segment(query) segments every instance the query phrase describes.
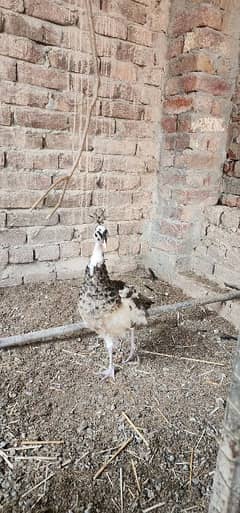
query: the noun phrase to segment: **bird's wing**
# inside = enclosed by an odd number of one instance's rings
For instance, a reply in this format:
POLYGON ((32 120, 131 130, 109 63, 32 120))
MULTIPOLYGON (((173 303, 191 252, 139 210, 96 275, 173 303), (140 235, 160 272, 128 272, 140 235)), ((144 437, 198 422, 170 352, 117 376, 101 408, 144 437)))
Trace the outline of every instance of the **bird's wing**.
POLYGON ((142 309, 146 311, 149 309, 154 302, 154 301, 138 292, 136 292, 132 295, 132 299, 135 304, 137 308, 142 309))
POLYGON ((147 311, 151 306, 154 302, 149 298, 143 295, 139 292, 132 286, 128 286, 123 282, 118 282, 122 284, 119 287, 119 294, 122 299, 127 298, 132 300, 137 308, 143 310, 147 311))

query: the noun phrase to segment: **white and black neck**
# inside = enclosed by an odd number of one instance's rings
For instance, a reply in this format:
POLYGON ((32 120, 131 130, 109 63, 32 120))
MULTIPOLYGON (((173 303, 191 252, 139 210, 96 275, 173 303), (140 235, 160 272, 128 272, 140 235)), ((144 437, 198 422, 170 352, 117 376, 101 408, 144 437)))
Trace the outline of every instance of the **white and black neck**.
POLYGON ((104 256, 103 243, 100 241, 96 241, 92 255, 90 259, 89 265, 90 275, 93 276, 94 270, 96 266, 99 266, 103 264, 104 262, 104 256))

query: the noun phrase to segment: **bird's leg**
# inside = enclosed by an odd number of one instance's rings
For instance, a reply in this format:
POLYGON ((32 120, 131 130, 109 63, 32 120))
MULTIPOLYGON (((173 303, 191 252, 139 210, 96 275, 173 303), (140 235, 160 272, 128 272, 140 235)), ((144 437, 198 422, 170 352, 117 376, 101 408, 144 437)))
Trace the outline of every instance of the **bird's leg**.
POLYGON ((132 328, 130 328, 131 337, 130 344, 130 351, 129 355, 125 361, 124 359, 124 363, 127 363, 132 360, 133 357, 136 351, 135 338, 135 330, 133 326, 132 328))
POLYGON ((104 340, 106 348, 108 352, 109 358, 109 365, 107 369, 101 372, 103 379, 105 379, 109 377, 113 379, 115 379, 115 376, 113 362, 113 358, 112 354, 113 348, 113 341, 111 337, 107 336, 105 336, 104 340))

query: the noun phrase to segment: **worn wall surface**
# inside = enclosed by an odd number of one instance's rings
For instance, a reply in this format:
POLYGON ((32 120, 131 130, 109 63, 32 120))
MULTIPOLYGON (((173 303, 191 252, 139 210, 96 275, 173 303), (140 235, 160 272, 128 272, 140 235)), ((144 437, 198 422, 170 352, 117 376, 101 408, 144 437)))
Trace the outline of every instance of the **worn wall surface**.
POLYGON ((238 61, 238 68, 235 88, 232 100, 232 110, 228 130, 228 134, 226 160, 223 165, 222 187, 218 205, 209 207, 204 214, 202 222, 202 234, 200 242, 197 246, 192 255, 193 263, 193 268, 197 273, 206 277, 222 285, 225 283, 235 286, 240 286, 240 206, 240 123, 239 111, 240 105, 239 85, 240 83, 240 67, 238 61))
POLYGON ((163 278, 173 281, 179 272, 192 270, 192 254, 199 243, 205 218, 205 208, 218 203, 222 190, 222 173, 223 163, 226 157, 226 147, 230 115, 232 108, 232 99, 237 71, 239 27, 239 4, 225 1, 203 1, 173 0, 171 4, 170 22, 168 33, 168 58, 164 96, 162 124, 161 158, 158 174, 158 196, 150 240, 149 260, 163 278))
POLYGON ((159 139, 158 134, 161 104, 163 72, 166 55, 166 28, 168 24, 168 0, 163 0, 160 8, 156 1, 92 1, 101 79, 99 94, 79 172, 75 173, 61 208, 48 222, 46 217, 59 196, 60 189, 53 193, 45 200, 43 208, 31 212, 29 208, 56 178, 68 172, 77 153, 94 85, 93 63, 84 0, 58 1, 40 0, 0 0, 0 100, 0 287, 35 281, 76 277, 81 273, 91 252, 94 223, 92 216, 97 207, 105 207, 110 235, 108 247, 108 265, 118 273, 136 268, 139 256, 146 251, 146 242, 141 238, 145 220, 150 218, 154 182, 159 154, 159 139))

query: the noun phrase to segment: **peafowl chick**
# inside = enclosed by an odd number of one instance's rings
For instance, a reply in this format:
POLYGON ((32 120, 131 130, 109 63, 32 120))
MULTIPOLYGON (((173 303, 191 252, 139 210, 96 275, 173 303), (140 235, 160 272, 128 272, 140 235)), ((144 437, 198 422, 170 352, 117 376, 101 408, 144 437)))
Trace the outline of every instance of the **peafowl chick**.
POLYGON ((99 336, 103 338, 109 357, 109 364, 107 369, 102 372, 103 378, 114 378, 113 349, 117 345, 119 338, 124 336, 128 330, 131 330, 131 344, 130 353, 126 361, 127 362, 131 360, 135 352, 134 331, 135 326, 147 324, 147 312, 151 305, 152 301, 138 293, 134 287, 128 286, 122 281, 118 280, 111 280, 106 267, 104 256, 104 251, 106 248, 108 232, 104 225, 100 224, 95 229, 94 237, 95 243, 92 255, 88 264, 85 270, 85 275, 83 284, 80 289, 79 302, 78 306, 80 314, 88 328, 96 332, 99 336))

